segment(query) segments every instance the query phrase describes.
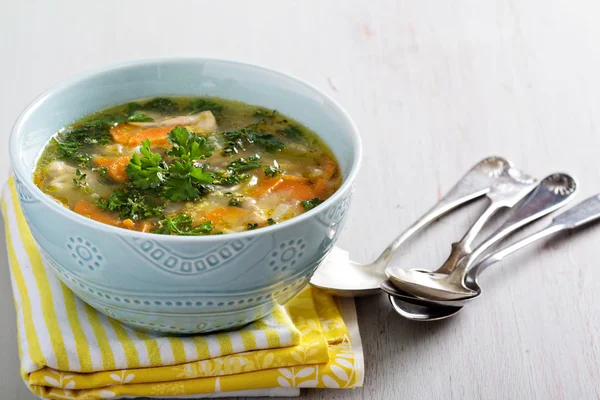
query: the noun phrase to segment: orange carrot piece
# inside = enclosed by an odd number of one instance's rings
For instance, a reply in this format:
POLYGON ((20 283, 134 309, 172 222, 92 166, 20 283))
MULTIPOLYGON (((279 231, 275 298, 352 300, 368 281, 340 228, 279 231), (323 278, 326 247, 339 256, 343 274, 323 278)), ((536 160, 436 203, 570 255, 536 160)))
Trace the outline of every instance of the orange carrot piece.
POLYGON ((107 168, 107 169, 111 167, 114 162, 115 162, 116 158, 110 157, 97 157, 93 159, 94 163, 102 167, 107 168))
POLYGON ((110 214, 100 209, 93 204, 83 200, 81 200, 75 205, 74 210, 77 213, 81 215, 89 218, 96 221, 111 225, 118 226, 122 223, 115 217, 110 214))
POLYGON ((169 132, 174 128, 171 127, 159 127, 155 128, 151 128, 143 130, 130 137, 128 144, 131 146, 137 146, 141 144, 146 139, 150 140, 151 144, 155 146, 165 146, 169 144, 167 137, 169 132))
POLYGON ((272 192, 277 186, 283 182, 283 178, 275 177, 273 178, 263 179, 255 186, 249 190, 249 195, 257 197, 264 194, 272 192))
POLYGON ((243 209, 238 207, 233 207, 230 206, 226 207, 222 207, 216 208, 206 214, 206 219, 210 221, 214 224, 219 224, 226 223, 233 224, 239 219, 248 214, 248 210, 243 209))
POLYGON ((146 221, 136 222, 130 219, 126 219, 122 221, 122 226, 127 229, 143 232, 149 232, 152 226, 152 224, 146 221))
POLYGON ((336 162, 327 156, 322 163, 323 173, 316 181, 314 187, 314 191, 317 196, 321 196, 325 189, 328 182, 334 174, 337 168, 336 162))
POLYGON ((115 126, 110 129, 110 133, 114 141, 119 144, 128 145, 131 137, 141 129, 139 127, 127 124, 120 124, 115 126))
POLYGON ((129 164, 130 158, 126 156, 118 158, 108 169, 108 175, 116 182, 120 183, 125 182, 129 180, 126 169, 127 165, 129 164))
POLYGON ((280 194, 289 193, 290 198, 298 201, 309 200, 315 197, 315 193, 312 187, 307 183, 300 182, 287 180, 286 179, 274 188, 273 192, 280 194))
POLYGON ((129 162, 130 158, 126 156, 116 158, 106 157, 95 157, 94 162, 98 165, 107 168, 109 177, 113 179, 116 182, 121 183, 125 182, 129 179, 127 175, 126 168, 129 162))
POLYGON ((309 183, 309 180, 305 178, 292 175, 284 174, 283 174, 281 178, 284 180, 288 181, 292 181, 304 183, 309 183))
POLYGON ((279 177, 270 178, 261 180, 254 188, 250 189, 249 194, 256 197, 267 193, 289 191, 295 192, 303 198, 300 200, 307 200, 303 197, 308 193, 314 194, 310 186, 309 180, 304 178, 284 174, 279 177))

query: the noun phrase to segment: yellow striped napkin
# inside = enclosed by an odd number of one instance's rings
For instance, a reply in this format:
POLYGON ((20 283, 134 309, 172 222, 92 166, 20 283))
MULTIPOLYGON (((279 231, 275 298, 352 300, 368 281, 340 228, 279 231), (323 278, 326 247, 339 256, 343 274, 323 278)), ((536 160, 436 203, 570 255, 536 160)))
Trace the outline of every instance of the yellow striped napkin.
MULTIPOLYGON (((328 388, 354 388, 362 385, 364 365, 354 301, 346 299, 336 299, 315 289, 307 288, 297 297, 268 316, 237 331, 192 337, 159 337, 132 330, 85 304, 60 282, 40 255, 22 213, 12 177, 3 190, 2 202, 12 285, 17 314, 18 338, 22 377, 34 394, 44 399, 102 399, 139 396, 161 398, 177 397, 254 396, 297 396, 301 387, 328 388)), ((347 257, 347 253, 337 249, 329 260, 347 257)))

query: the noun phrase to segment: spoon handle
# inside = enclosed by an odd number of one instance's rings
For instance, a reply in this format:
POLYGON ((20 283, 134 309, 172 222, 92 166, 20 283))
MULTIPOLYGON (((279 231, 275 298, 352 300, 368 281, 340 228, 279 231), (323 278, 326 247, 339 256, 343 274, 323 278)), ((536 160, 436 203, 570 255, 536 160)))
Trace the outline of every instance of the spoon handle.
POLYGON ((490 247, 525 225, 560 208, 570 200, 577 189, 577 185, 575 180, 567 174, 553 174, 544 179, 534 190, 509 216, 505 223, 495 232, 475 249, 472 253, 461 260, 456 268, 449 276, 450 280, 456 282, 462 282, 467 272, 477 259, 481 255, 490 247))
POLYGON ((375 262, 376 266, 385 267, 398 247, 415 233, 440 217, 459 206, 486 194, 495 181, 504 171, 510 167, 510 162, 502 158, 493 156, 481 161, 469 170, 441 200, 432 208, 410 226, 391 243, 382 253, 375 262))
POLYGON ((565 230, 574 229, 596 220, 600 218, 600 194, 596 194, 555 217, 547 227, 488 256, 470 270, 468 274, 471 279, 478 276, 481 272, 491 265, 501 260, 507 256, 526 246, 553 234, 565 230))
POLYGON ((509 168, 503 172, 496 182, 492 186, 487 194, 490 201, 487 208, 470 228, 460 241, 452 244, 452 248, 450 256, 435 273, 451 274, 462 258, 469 255, 472 251, 471 246, 475 238, 491 217, 500 209, 504 207, 512 207, 525 197, 535 186, 535 179, 514 168, 509 168))

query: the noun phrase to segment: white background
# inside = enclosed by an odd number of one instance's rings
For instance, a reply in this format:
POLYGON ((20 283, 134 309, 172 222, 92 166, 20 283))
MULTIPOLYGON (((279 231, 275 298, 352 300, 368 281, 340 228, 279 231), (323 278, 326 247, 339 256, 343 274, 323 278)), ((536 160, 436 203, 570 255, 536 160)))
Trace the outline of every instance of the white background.
MULTIPOLYGON (((503 155, 531 174, 542 177, 553 171, 567 171, 578 177, 581 187, 580 200, 600 190, 600 170, 597 156, 600 149, 600 46, 599 2, 589 0, 465 1, 404 0, 339 1, 16 1, 0 0, 0 178, 8 175, 7 140, 12 125, 22 108, 42 91, 77 72, 117 61, 162 56, 206 56, 230 58, 267 65, 307 80, 337 99, 353 116, 362 132, 365 156, 350 219, 339 243, 358 261, 372 260, 398 232, 433 204, 473 164, 489 154, 503 155)), ((600 398, 600 305, 600 226, 528 249, 497 265, 482 278, 485 295, 455 318, 444 322, 424 324, 410 323, 393 314, 384 296, 359 300, 358 307, 367 367, 364 389, 347 392, 306 391, 304 398, 351 399, 497 398, 501 399, 600 398)), ((0 251, 0 398, 4 399, 33 400, 20 380, 13 307, 4 248, 0 251)), ((459 238, 481 209, 481 203, 441 221, 402 249, 396 262, 407 267, 436 268, 448 254, 450 242, 459 238)))

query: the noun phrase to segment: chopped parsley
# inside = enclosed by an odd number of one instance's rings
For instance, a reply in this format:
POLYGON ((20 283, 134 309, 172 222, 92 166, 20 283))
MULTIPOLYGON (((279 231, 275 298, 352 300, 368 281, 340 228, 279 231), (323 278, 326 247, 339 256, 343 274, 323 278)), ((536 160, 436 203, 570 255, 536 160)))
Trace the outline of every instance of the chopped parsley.
POLYGON ((101 178, 106 178, 108 173, 108 169, 105 167, 102 166, 96 169, 99 171, 101 178))
POLYGON ((314 208, 323 202, 323 201, 318 198, 312 198, 314 199, 302 201, 301 203, 307 212, 308 211, 314 208))
POLYGON ((73 178, 73 183, 78 187, 85 188, 87 185, 86 179, 87 175, 83 173, 78 169, 77 168, 75 178, 73 178))
POLYGON ((58 158, 65 161, 70 161, 81 167, 86 167, 91 160, 92 156, 86 148, 92 145, 104 145, 112 142, 112 138, 109 131, 112 125, 105 119, 97 119, 72 128, 64 132, 60 133, 52 140, 57 147, 58 158))
POLYGON ((159 97, 151 100, 141 105, 137 103, 130 103, 128 107, 129 113, 131 116, 136 110, 150 111, 157 112, 165 114, 170 113, 174 113, 179 111, 179 107, 177 103, 171 99, 159 97))
POLYGON ((283 132, 287 137, 294 138, 298 138, 303 136, 303 134, 299 127, 296 125, 290 125, 284 129, 283 132))
POLYGON ((183 214, 179 214, 172 218, 168 217, 163 217, 159 222, 159 227, 153 232, 155 233, 169 235, 178 235, 191 236, 206 235, 210 234, 214 227, 211 221, 204 222, 197 226, 192 226, 192 219, 190 216, 183 214))
POLYGON ((192 115, 200 112, 209 110, 214 113, 219 113, 223 110, 223 106, 218 104, 214 101, 198 98, 200 99, 195 99, 191 101, 185 108, 187 115, 192 115))
POLYGON ((129 122, 150 122, 154 121, 154 119, 139 111, 136 111, 131 115, 127 118, 128 123, 129 122))
POLYGON ((256 117, 262 119, 274 119, 277 113, 277 110, 257 109, 251 116, 256 117))
POLYGON ((276 175, 285 173, 285 171, 280 168, 279 165, 275 159, 273 163, 275 165, 271 166, 267 166, 264 171, 265 175, 269 177, 275 177, 276 175))
POLYGON ((273 218, 271 218, 267 219, 268 226, 269 225, 273 225, 277 223, 273 218))
POLYGON ((283 149, 284 145, 282 141, 273 134, 265 132, 257 131, 257 126, 264 122, 264 118, 261 118, 255 123, 247 127, 237 130, 226 132, 223 133, 226 143, 223 152, 224 155, 231 155, 239 153, 240 150, 244 150, 247 144, 255 144, 261 147, 268 152, 275 152, 283 149))
POLYGON ((253 155, 246 158, 240 158, 233 161, 230 164, 227 168, 228 169, 236 173, 237 173, 263 167, 263 165, 258 154, 253 155))
POLYGON ((224 169, 215 172, 212 174, 213 180, 213 184, 217 185, 226 186, 230 186, 239 184, 249 179, 251 175, 243 173, 235 173, 228 169, 224 169))
POLYGON ((242 202, 244 201, 244 196, 240 194, 233 194, 231 198, 228 202, 228 205, 231 206, 236 207, 240 207, 242 202))
POLYGON ((135 189, 123 189, 112 193, 109 199, 100 199, 95 203, 101 209, 109 211, 119 212, 121 218, 129 218, 136 221, 159 216, 164 212, 164 204, 157 199, 153 198, 139 190, 135 189))
POLYGON ((247 228, 247 230, 253 230, 257 228, 258 227, 258 223, 248 223, 247 228))
POLYGON ((263 167, 265 166, 260 161, 260 156, 256 154, 245 158, 239 158, 231 162, 225 169, 217 171, 213 174, 213 183, 219 185, 225 186, 236 185, 245 181, 250 178, 249 174, 243 172, 263 167))

